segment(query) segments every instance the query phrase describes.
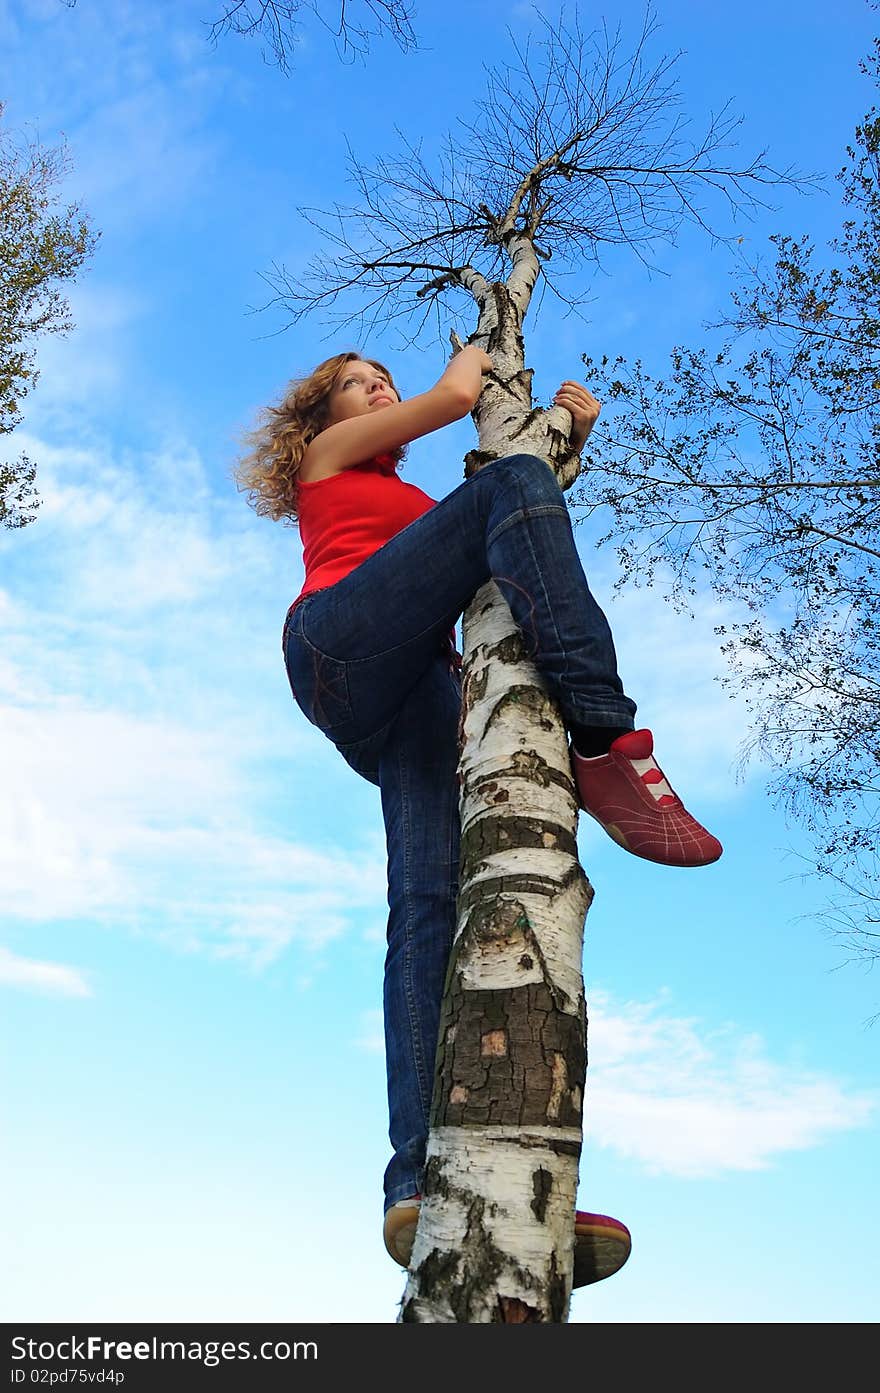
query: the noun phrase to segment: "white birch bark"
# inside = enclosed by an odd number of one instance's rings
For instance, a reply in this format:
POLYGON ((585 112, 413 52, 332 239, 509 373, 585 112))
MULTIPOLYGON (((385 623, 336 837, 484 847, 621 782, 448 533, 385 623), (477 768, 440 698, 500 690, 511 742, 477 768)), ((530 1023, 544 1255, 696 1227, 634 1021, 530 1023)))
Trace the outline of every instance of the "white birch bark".
MULTIPOLYGON (((493 581, 480 590, 464 616, 461 781, 462 849, 458 917, 442 1011, 423 1201, 399 1320, 422 1322, 559 1322, 567 1320, 572 1276, 574 1221, 586 1062, 586 1020, 582 968, 583 927, 592 891, 577 858, 577 811, 566 736, 558 707, 526 652, 508 606, 493 581)), ((521 327, 534 279, 530 258, 520 250, 509 286, 484 284, 476 340, 493 356, 494 371, 474 411, 480 445, 467 459, 468 474, 501 454, 532 452, 548 460, 565 487, 577 474, 577 461, 567 445, 568 412, 531 410, 531 373, 525 370, 521 327)))

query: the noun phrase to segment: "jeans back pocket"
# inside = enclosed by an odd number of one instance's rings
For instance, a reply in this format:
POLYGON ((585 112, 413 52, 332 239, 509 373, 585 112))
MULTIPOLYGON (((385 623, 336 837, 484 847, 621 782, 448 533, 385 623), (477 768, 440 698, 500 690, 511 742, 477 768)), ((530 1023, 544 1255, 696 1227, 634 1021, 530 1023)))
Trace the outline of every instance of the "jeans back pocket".
POLYGON ((302 632, 302 616, 295 612, 284 626, 283 649, 286 672, 294 700, 310 722, 327 735, 352 722, 352 714, 347 665, 323 653, 312 645, 302 632))

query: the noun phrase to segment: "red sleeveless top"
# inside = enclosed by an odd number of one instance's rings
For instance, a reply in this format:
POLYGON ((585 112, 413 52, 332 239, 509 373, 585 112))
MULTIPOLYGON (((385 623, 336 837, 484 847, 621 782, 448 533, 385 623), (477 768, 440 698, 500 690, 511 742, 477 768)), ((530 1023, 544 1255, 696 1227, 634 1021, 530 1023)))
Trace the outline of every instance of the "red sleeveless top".
POLYGON ((348 574, 406 526, 431 508, 437 502, 415 486, 405 482, 398 476, 393 455, 382 455, 322 479, 298 483, 298 518, 306 580, 294 604, 313 591, 330 586, 348 574))

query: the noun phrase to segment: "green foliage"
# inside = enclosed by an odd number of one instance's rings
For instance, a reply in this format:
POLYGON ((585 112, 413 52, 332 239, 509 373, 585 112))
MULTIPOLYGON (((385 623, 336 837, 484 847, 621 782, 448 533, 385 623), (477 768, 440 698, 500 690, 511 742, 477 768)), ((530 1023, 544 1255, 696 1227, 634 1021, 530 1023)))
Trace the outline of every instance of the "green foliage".
MULTIPOLYGON (((63 149, 44 149, 33 143, 17 148, 6 131, 0 127, 0 435, 11 433, 22 420, 21 403, 38 378, 35 341, 41 333, 64 333, 72 327, 67 303, 58 284, 73 277, 98 240, 75 204, 57 211, 56 187, 66 169, 63 149)), ((0 464, 0 525, 18 528, 33 520, 39 502, 34 486, 35 469, 28 457, 22 454, 16 462, 0 464)), ((4 109, 0 102, 0 121, 4 109)))
MULTIPOLYGON (((667 380, 654 379, 636 362, 585 359, 588 383, 606 402, 602 428, 593 432, 583 459, 588 479, 573 495, 590 512, 602 504, 610 509, 625 582, 671 576, 671 598, 684 604, 707 579, 717 595, 746 609, 745 621, 719 629, 730 666, 729 683, 743 690, 754 714, 754 743, 776 768, 775 793, 814 835, 815 868, 835 884, 830 917, 858 956, 880 957, 880 737, 880 291, 880 117, 874 107, 859 126, 840 174, 844 214, 841 231, 820 259, 808 237, 775 236, 773 266, 745 265, 731 310, 713 329, 723 332, 715 349, 675 347, 667 380)), ((878 73, 879 40, 864 71, 878 73)))

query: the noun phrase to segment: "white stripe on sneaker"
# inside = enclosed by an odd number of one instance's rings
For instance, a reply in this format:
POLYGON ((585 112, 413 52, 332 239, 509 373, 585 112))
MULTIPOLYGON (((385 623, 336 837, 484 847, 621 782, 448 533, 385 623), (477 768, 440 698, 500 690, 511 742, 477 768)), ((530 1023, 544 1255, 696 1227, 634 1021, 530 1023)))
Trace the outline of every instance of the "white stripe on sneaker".
POLYGON ((664 796, 676 797, 672 789, 653 757, 645 759, 629 759, 639 777, 643 779, 643 781, 657 802, 664 796), (655 771, 662 776, 657 781, 644 781, 644 775, 649 771, 655 771))

